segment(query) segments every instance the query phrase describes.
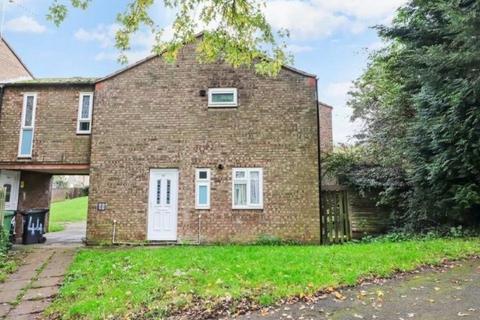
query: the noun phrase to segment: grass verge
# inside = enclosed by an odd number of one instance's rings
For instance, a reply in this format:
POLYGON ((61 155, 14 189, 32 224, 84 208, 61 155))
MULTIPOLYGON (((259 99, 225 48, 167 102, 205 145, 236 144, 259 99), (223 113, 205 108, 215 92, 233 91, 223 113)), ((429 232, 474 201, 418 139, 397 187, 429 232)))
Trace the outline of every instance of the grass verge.
POLYGON ((51 204, 50 213, 49 228, 48 232, 56 232, 64 230, 64 223, 70 222, 85 221, 87 216, 88 197, 78 197, 80 198, 71 199, 59 202, 55 202, 51 204))
POLYGON ((398 271, 410 271, 424 264, 438 264, 444 259, 457 259, 480 253, 480 239, 435 239, 422 241, 409 241, 398 243, 385 242, 324 247, 318 246, 233 246, 141 248, 109 250, 103 249, 84 249, 77 254, 58 298, 47 310, 47 315, 59 315, 63 318, 89 319, 159 317, 191 306, 201 300, 203 308, 213 308, 222 300, 238 301, 243 298, 265 305, 290 296, 313 294, 321 289, 343 285, 353 285, 363 278, 373 276, 386 277, 398 271))
POLYGON ((14 273, 22 263, 22 259, 23 260, 27 253, 24 251, 13 251, 5 252, 0 252, 0 283, 4 283, 9 274, 14 273))

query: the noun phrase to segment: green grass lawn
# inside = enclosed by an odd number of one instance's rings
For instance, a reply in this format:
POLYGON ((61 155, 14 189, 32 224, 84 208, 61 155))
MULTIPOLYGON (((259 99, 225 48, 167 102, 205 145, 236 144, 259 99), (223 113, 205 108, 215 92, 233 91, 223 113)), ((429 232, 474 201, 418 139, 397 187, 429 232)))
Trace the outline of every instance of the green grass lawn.
POLYGON ((423 264, 439 263, 443 258, 456 259, 480 253, 480 239, 465 240, 436 239, 432 240, 389 243, 350 244, 339 246, 243 246, 175 247, 118 249, 84 249, 77 254, 58 298, 46 312, 68 319, 136 318, 141 311, 154 318, 191 305, 194 298, 202 298, 205 309, 216 304, 221 298, 232 297, 234 301, 245 297, 266 305, 285 297, 312 293, 328 287, 355 284, 360 279, 367 276, 388 276, 394 272, 411 270, 423 264))
POLYGON ((71 199, 59 202, 55 202, 51 204, 50 213, 49 228, 49 232, 54 232, 63 230, 65 222, 70 222, 85 221, 87 216, 88 197, 81 197, 79 198, 71 199))

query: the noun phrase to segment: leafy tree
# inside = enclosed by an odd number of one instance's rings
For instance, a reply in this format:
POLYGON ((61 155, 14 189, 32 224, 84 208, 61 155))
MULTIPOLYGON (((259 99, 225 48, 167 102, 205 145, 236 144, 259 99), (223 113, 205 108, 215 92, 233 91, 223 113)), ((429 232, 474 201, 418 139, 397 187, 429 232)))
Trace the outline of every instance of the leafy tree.
POLYGON ((459 223, 479 222, 480 212, 480 0, 411 0, 399 10, 392 25, 378 27, 379 33, 388 44, 387 48, 372 55, 368 68, 357 82, 350 103, 354 110, 354 117, 363 119, 366 124, 362 142, 370 146, 378 162, 384 165, 394 165, 404 169, 412 189, 408 196, 408 221, 418 227, 450 222, 459 223))
MULTIPOLYGON (((256 71, 261 74, 273 76, 279 72, 282 65, 291 62, 291 57, 286 51, 284 40, 288 33, 282 29, 275 34, 264 16, 262 10, 265 5, 264 0, 162 0, 165 7, 175 9, 177 13, 173 23, 173 40, 163 41, 162 36, 163 31, 152 18, 149 12, 156 0, 130 0, 124 12, 118 14, 117 20, 121 27, 116 34, 116 46, 121 52, 120 61, 126 63, 125 51, 130 49, 130 40, 132 35, 143 28, 149 29, 155 36, 156 42, 153 48, 153 52, 158 53, 164 52, 167 59, 171 61, 175 59, 183 44, 192 42, 200 28, 206 30, 198 47, 199 59, 204 62, 213 62, 221 59, 235 67, 245 66, 249 67, 253 65, 256 71)), ((54 0, 46 17, 58 26, 66 19, 68 12, 71 8, 86 9, 93 0, 69 0, 71 7, 58 0, 54 0)))

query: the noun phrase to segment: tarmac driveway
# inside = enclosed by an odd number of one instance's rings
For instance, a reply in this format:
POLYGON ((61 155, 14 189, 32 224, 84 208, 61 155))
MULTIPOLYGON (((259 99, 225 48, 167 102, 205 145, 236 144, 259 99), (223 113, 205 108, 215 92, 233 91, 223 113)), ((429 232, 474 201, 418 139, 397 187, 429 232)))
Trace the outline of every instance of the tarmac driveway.
POLYGON ((473 259, 447 266, 438 270, 429 270, 391 280, 381 280, 376 283, 366 283, 360 286, 343 290, 322 296, 317 301, 310 304, 304 303, 298 303, 280 306, 269 310, 264 310, 239 317, 237 319, 296 319, 300 320, 317 319, 347 320, 370 319, 406 320, 410 319, 435 320, 468 319, 480 319, 480 259, 473 259))

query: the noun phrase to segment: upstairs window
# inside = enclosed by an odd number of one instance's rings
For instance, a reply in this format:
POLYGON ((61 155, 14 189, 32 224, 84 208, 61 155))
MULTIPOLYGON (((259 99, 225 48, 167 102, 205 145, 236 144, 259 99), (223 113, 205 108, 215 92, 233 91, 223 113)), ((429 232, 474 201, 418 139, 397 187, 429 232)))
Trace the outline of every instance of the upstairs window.
POLYGON ((93 93, 88 92, 86 93, 80 93, 79 106, 78 111, 77 130, 77 134, 91 134, 91 124, 93 104, 93 93))
POLYGON ((37 100, 37 96, 36 93, 25 93, 24 96, 22 115, 21 122, 21 126, 19 146, 18 157, 25 158, 30 158, 32 155, 35 121, 35 116, 37 100))
POLYGON ((233 209, 263 209, 263 170, 260 168, 235 168, 232 173, 233 177, 232 189, 233 199, 233 209))
POLYGON ((196 194, 196 203, 195 205, 196 209, 210 209, 210 169, 196 169, 196 178, 195 182, 196 194))
POLYGON ((237 88, 210 88, 208 91, 208 103, 209 107, 234 107, 238 106, 237 95, 237 88))

